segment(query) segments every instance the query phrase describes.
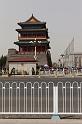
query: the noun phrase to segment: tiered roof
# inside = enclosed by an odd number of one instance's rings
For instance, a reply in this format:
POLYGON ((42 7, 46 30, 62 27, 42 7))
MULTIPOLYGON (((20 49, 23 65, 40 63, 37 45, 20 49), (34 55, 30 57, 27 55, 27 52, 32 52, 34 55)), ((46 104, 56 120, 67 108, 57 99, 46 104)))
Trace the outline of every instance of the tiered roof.
POLYGON ((7 61, 12 62, 35 62, 37 61, 33 58, 29 58, 25 57, 24 58, 22 57, 18 58, 20 57, 16 58, 12 57, 14 58, 12 58, 7 61))
POLYGON ((29 19, 24 22, 21 22, 17 24, 19 25, 22 26, 20 25, 31 24, 46 24, 46 22, 42 22, 40 21, 35 17, 34 17, 33 13, 32 15, 29 19))
POLYGON ((23 45, 36 46, 34 45, 38 46, 48 44, 51 42, 49 41, 35 41, 37 42, 29 41, 27 42, 23 40, 23 41, 18 42, 20 41, 14 42, 14 44, 19 45, 23 45))
POLYGON ((45 34, 45 35, 44 39, 40 38, 41 37, 37 38, 36 37, 36 40, 37 41, 38 38, 38 40, 41 40, 41 42, 37 42, 36 43, 36 44, 31 42, 31 39, 32 41, 35 40, 35 39, 32 38, 32 39, 31 38, 29 39, 30 38, 24 39, 20 38, 20 40, 16 42, 14 42, 14 44, 19 45, 36 46, 35 45, 39 46, 42 45, 49 45, 49 41, 46 40, 49 38, 48 35, 48 29, 46 27, 46 22, 42 22, 40 21, 36 18, 35 18, 33 14, 32 15, 29 19, 24 22, 17 23, 23 28, 19 29, 17 29, 15 30, 21 34, 24 32, 27 34, 33 33, 34 34, 38 34, 39 32, 45 34), (37 25, 38 24, 40 25, 37 25))

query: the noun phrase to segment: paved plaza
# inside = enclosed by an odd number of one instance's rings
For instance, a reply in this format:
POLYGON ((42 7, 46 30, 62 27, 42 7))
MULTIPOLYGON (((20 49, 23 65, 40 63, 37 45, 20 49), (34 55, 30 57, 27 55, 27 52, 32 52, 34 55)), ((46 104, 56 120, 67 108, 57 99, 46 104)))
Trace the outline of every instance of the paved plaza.
POLYGON ((12 120, 8 119, 0 119, 0 124, 82 124, 82 120, 78 120, 74 119, 73 121, 73 119, 69 120, 65 119, 66 120, 57 120, 43 119, 44 120, 40 119, 10 119, 12 120))

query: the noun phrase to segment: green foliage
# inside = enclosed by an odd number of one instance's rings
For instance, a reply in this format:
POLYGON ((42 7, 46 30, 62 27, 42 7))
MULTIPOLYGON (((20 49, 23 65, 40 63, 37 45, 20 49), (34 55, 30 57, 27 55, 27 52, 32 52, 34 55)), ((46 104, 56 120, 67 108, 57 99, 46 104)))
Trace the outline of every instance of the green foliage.
POLYGON ((52 63, 50 51, 48 49, 47 54, 47 62, 49 63, 47 63, 49 67, 52 67, 52 63))
POLYGON ((5 68, 7 57, 2 55, 0 58, 0 70, 4 69, 2 70, 6 69, 5 68))

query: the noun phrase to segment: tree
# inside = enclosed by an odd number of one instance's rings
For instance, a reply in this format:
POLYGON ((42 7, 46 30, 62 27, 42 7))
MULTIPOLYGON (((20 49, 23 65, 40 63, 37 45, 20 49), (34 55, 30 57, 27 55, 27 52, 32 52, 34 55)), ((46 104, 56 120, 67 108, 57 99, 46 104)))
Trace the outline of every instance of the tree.
POLYGON ((52 67, 52 63, 50 51, 48 49, 47 54, 47 58, 48 66, 51 67, 52 67))
POLYGON ((3 54, 0 58, 0 70, 4 69, 2 70, 6 69, 5 68, 7 57, 8 56, 3 56, 3 54))

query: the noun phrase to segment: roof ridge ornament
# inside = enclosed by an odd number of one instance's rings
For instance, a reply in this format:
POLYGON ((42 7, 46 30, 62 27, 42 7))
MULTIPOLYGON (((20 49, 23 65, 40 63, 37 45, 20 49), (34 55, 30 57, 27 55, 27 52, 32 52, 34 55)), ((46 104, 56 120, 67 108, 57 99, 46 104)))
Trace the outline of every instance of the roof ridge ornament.
POLYGON ((33 18, 33 14, 32 12, 32 16, 33 18))

